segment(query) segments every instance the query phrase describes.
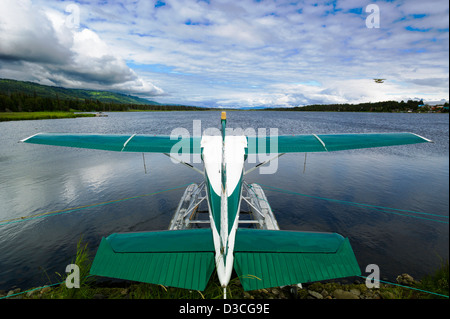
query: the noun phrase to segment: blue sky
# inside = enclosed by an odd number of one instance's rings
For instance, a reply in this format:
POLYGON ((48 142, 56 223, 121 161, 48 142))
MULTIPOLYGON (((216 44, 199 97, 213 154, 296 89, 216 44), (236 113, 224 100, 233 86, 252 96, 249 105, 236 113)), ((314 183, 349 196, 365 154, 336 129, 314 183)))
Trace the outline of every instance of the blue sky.
POLYGON ((112 1, 0 0, 0 77, 75 88, 87 88, 111 90, 142 96, 159 102, 218 107, 292 106, 329 103, 356 103, 373 101, 420 99, 432 103, 449 99, 449 7, 447 1, 374 1, 346 0, 324 1, 277 1, 267 0, 217 1, 145 0, 112 1), (374 13, 365 9, 374 3, 379 10, 379 28, 367 28, 366 21, 374 13), (374 78, 387 79, 382 83, 375 83, 374 78))

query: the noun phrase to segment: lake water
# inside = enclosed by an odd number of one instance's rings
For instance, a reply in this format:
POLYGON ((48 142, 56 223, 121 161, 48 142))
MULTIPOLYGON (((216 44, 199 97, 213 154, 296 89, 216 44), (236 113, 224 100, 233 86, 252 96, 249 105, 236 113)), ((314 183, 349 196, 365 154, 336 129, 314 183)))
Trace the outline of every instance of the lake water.
MULTIPOLYGON (((395 276, 405 272, 419 278, 439 267, 441 259, 448 259, 449 245, 449 114, 410 114, 235 111, 227 113, 227 127, 238 128, 276 128, 280 134, 387 132, 412 132, 431 139, 436 143, 325 153, 308 153, 305 160, 305 153, 289 154, 279 157, 277 173, 268 175, 255 171, 244 177, 248 181, 310 196, 309 197, 264 188, 281 229, 290 230, 336 232, 349 238, 363 274, 368 264, 377 264, 384 279, 395 280, 395 276), (407 210, 387 212, 325 199, 331 199, 407 210), (427 213, 414 214, 405 211, 427 213), (429 214, 448 216, 443 218, 429 214)), ((95 206, 62 214, 10 222, 13 218, 24 217, 149 194, 203 180, 199 174, 161 154, 145 154, 146 173, 142 153, 120 153, 25 144, 17 141, 39 132, 160 134, 169 135, 176 128, 184 128, 193 133, 193 120, 201 120, 201 128, 220 128, 220 111, 193 112, 108 113, 108 117, 10 122, 0 123, 0 291, 16 286, 24 289, 61 281, 56 273, 64 274, 66 266, 73 261, 78 240, 83 237, 93 255, 102 239, 112 233, 167 229, 184 188, 149 196, 95 206)), ((247 164, 248 169, 256 164, 247 164)))

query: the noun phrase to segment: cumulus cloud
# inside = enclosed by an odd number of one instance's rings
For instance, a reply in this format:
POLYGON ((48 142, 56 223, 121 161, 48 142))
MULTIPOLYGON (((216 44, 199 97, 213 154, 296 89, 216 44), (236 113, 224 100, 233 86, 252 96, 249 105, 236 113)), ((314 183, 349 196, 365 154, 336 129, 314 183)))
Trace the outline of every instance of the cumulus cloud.
POLYGON ((124 59, 119 56, 92 30, 68 23, 68 16, 63 12, 34 5, 30 0, 3 0, 0 4, 0 76, 14 75, 21 80, 32 80, 43 84, 58 85, 74 88, 84 88, 105 89, 146 95, 151 96, 163 94, 163 90, 144 80, 125 64, 124 59))
MULTIPOLYGON (((448 17, 448 4, 444 1, 436 1, 431 8, 425 8, 421 1, 396 2, 378 2, 380 9, 381 29, 367 29, 365 22, 367 15, 364 5, 359 1, 348 0, 323 3, 310 1, 292 2, 215 1, 208 4, 204 2, 166 1, 166 5, 152 10, 151 19, 144 24, 137 23, 136 28, 139 37, 135 41, 151 48, 151 54, 136 53, 135 58, 144 62, 150 57, 188 76, 192 91, 203 93, 208 103, 215 96, 217 105, 234 105, 255 106, 264 103, 287 106, 317 103, 347 103, 412 98, 424 92, 425 98, 448 98, 448 90, 442 85, 434 86, 439 78, 448 83, 448 17), (306 86, 291 85, 291 83, 307 83, 314 80, 320 85, 306 86), (375 84, 372 78, 386 78, 385 84, 375 84)), ((160 78, 180 79, 180 75, 163 74, 160 78)), ((142 74, 152 74, 151 70, 143 70, 142 74)), ((183 94, 183 98, 194 97, 183 94)))
POLYGON ((0 3, 0 58, 11 60, 23 60, 35 62, 63 63, 67 62, 67 58, 70 54, 70 50, 66 47, 60 44, 55 34, 52 23, 47 18, 41 10, 37 8, 33 8, 30 0, 21 0, 15 1, 5 0, 0 3))
MULTIPOLYGON (((448 1, 435 0, 431 3, 419 0, 399 1, 377 1, 380 11, 380 28, 367 28, 365 7, 368 3, 355 0, 340 0, 324 2, 310 0, 298 1, 232 1, 228 0, 202 1, 171 0, 147 1, 126 0, 120 2, 90 1, 76 2, 81 11, 80 28, 75 30, 66 27, 64 10, 69 2, 52 0, 34 0, 34 11, 40 15, 27 19, 27 10, 19 10, 17 5, 12 5, 10 11, 23 17, 25 26, 20 26, 14 17, 6 21, 0 12, 0 28, 23 35, 35 32, 33 50, 17 52, 25 46, 12 33, 0 34, 0 74, 20 75, 20 63, 25 63, 41 81, 52 81, 79 88, 84 85, 101 86, 137 93, 163 94, 159 101, 166 102, 212 106, 291 106, 321 103, 353 103, 386 100, 401 100, 420 96, 435 100, 448 99, 448 1), (387 79, 383 84, 374 83, 373 78, 387 79), (40 24, 44 27, 38 31, 30 26, 40 24), (42 43, 48 43, 52 50, 46 50, 42 43)), ((20 0, 24 7, 29 8, 30 1, 20 0)))

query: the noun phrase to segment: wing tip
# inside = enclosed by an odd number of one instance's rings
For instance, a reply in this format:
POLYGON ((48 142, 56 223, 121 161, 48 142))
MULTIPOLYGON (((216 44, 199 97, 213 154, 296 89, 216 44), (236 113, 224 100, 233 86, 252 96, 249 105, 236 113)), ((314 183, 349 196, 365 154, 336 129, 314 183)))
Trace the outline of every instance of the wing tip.
POLYGON ((426 141, 426 142, 433 143, 434 143, 434 141, 429 139, 417 134, 413 133, 410 134, 412 134, 426 141))
POLYGON ((19 142, 24 143, 28 140, 40 134, 43 134, 41 133, 37 133, 35 134, 30 136, 26 138, 19 141, 19 142))

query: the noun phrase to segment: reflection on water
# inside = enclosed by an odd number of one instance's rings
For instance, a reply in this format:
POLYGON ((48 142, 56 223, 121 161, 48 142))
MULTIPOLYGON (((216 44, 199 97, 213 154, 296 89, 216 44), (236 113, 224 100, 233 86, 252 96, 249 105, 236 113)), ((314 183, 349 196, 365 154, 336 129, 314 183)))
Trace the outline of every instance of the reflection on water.
MULTIPOLYGON (((382 276, 391 277, 406 272, 419 277, 439 266, 439 257, 448 258, 448 224, 378 210, 317 198, 319 197, 435 214, 448 215, 449 192, 448 175, 448 114, 305 113, 289 112, 228 112, 227 125, 232 128, 278 128, 279 134, 368 132, 389 132, 410 131, 432 139, 436 143, 330 153, 308 153, 305 161, 305 154, 290 154, 280 157, 276 174, 262 176, 255 171, 245 177, 249 183, 257 183, 316 197, 311 197, 278 192, 266 187, 266 195, 282 229, 337 232, 349 237, 362 270, 370 263, 379 264, 382 276)), ((181 127, 193 133, 193 120, 201 120, 202 130, 220 125, 220 111, 214 112, 179 112, 111 113, 108 117, 14 122, 0 122, 0 221, 23 216, 27 216, 149 194, 192 182, 201 182, 201 176, 161 154, 145 154, 147 174, 145 174, 142 153, 119 153, 54 147, 17 143, 21 139, 39 132, 170 134, 173 129, 181 127)), ((24 221, 0 226, 0 289, 8 289, 15 285, 25 288, 48 283, 47 275, 57 282, 56 272, 62 273, 75 255, 76 245, 81 236, 89 243, 89 247, 94 254, 101 239, 115 232, 138 231, 167 229, 184 189, 93 207, 75 212, 24 221)), ((256 164, 247 164, 248 169, 256 164)))

